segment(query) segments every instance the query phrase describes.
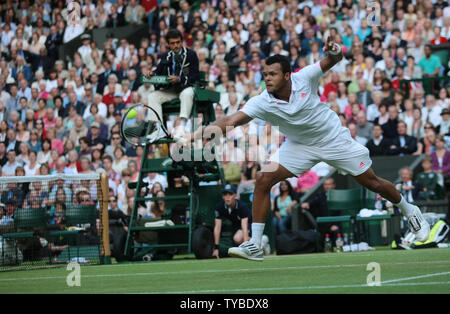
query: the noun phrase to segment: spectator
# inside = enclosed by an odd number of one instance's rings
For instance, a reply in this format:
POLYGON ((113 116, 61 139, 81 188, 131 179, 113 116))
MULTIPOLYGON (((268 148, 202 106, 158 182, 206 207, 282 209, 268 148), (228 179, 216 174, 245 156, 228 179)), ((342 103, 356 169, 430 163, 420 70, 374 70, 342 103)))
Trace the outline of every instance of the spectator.
POLYGON ((37 158, 37 162, 40 164, 46 163, 50 161, 51 153, 51 140, 49 139, 44 139, 42 142, 42 150, 38 153, 37 158))
POLYGON ((430 154, 432 161, 432 167, 431 169, 437 173, 442 175, 444 179, 450 176, 450 152, 446 150, 445 145, 445 140, 443 136, 437 136, 435 142, 435 151, 430 154))
POLYGON ((413 180, 413 175, 411 169, 408 167, 402 167, 399 172, 401 179, 401 183, 396 184, 396 188, 408 202, 413 202, 419 200, 420 200, 419 193, 421 189, 421 188, 418 184, 414 184, 412 180, 413 180))
POLYGON ((337 93, 338 93, 338 89, 340 80, 340 77, 338 73, 336 72, 332 72, 331 75, 331 81, 324 86, 324 91, 322 95, 325 97, 328 97, 328 94, 333 91, 337 93))
POLYGON ((426 121, 432 123, 435 128, 436 126, 436 128, 441 124, 442 120, 441 113, 443 108, 438 105, 434 96, 434 95, 430 94, 426 96, 426 100, 425 105, 422 109, 422 118, 424 122, 426 121))
POLYGON ((25 143, 29 141, 30 136, 30 132, 27 130, 25 122, 21 120, 22 121, 18 121, 16 128, 17 133, 16 138, 19 143, 25 143))
POLYGON ((6 147, 7 152, 11 150, 14 150, 16 153, 16 155, 20 154, 20 140, 19 142, 16 138, 16 133, 13 127, 7 130, 7 137, 5 141, 7 148, 6 147))
POLYGON ((82 171, 81 164, 78 160, 78 153, 74 150, 70 150, 67 155, 68 155, 68 161, 64 170, 65 173, 70 174, 77 174, 82 171))
POLYGON ((228 184, 238 185, 241 181, 241 171, 237 163, 229 161, 226 157, 222 162, 222 165, 226 182, 228 184))
POLYGON ((450 100, 449 93, 446 88, 441 88, 439 91, 437 103, 438 105, 439 106, 444 109, 450 109, 450 100))
POLYGON ((387 155, 390 145, 390 141, 387 139, 383 137, 383 130, 381 126, 377 124, 373 126, 372 133, 373 138, 371 139, 367 142, 366 146, 369 150, 370 155, 371 157, 376 156, 380 156, 387 155))
POLYGON ((8 161, 7 159, 7 155, 5 142, 1 141, 0 142, 0 166, 3 167, 6 163, 8 161))
POLYGON ((414 108, 413 101, 410 99, 406 99, 404 102, 404 111, 400 112, 399 115, 399 120, 403 121, 406 123, 407 127, 407 134, 411 136, 412 136, 413 131, 414 117, 414 108))
POLYGON ((125 15, 125 19, 127 23, 132 24, 143 24, 143 19, 145 15, 145 11, 143 7, 139 4, 138 4, 137 0, 130 0, 129 4, 126 8, 125 15))
POLYGON ((298 204, 298 199, 296 194, 288 180, 282 180, 279 185, 279 195, 276 196, 274 200, 274 209, 273 207, 274 216, 273 221, 276 235, 283 233, 290 229, 291 224, 292 212, 292 208, 298 204))
POLYGON ((449 134, 450 124, 450 110, 446 108, 444 108, 441 112, 442 121, 440 125, 439 132, 440 135, 446 135, 448 132, 449 134))
POLYGON ((373 123, 367 121, 366 113, 363 111, 361 111, 357 114, 356 119, 357 124, 356 127, 358 136, 365 138, 369 141, 372 137, 372 135, 373 123))
POLYGON ((357 97, 358 103, 362 105, 365 109, 366 108, 371 104, 372 99, 372 95, 370 90, 367 90, 367 88, 368 82, 364 79, 359 79, 358 82, 359 91, 357 93, 357 97))
POLYGON ((108 176, 109 180, 110 180, 114 182, 116 186, 120 184, 121 176, 120 178, 120 173, 116 172, 112 167, 113 161, 112 157, 109 155, 103 155, 102 158, 102 164, 108 176))
POLYGON ((384 135, 387 139, 392 140, 396 137, 398 136, 397 130, 398 120, 398 114, 399 116, 398 110, 395 105, 390 105, 388 108, 388 112, 389 118, 387 122, 383 124, 382 123, 383 133, 384 135))
POLYGON ((363 137, 358 135, 358 132, 357 127, 355 123, 349 123, 348 126, 348 128, 350 132, 351 137, 360 144, 365 146, 368 140, 367 138, 363 137))
POLYGON ((154 172, 150 172, 147 177, 143 179, 143 182, 148 183, 147 189, 148 188, 150 191, 152 188, 154 183, 158 182, 159 183, 163 186, 163 189, 166 189, 168 186, 167 178, 162 174, 161 174, 154 172))
POLYGON ((424 49, 425 55, 419 62, 418 65, 422 70, 425 77, 433 77, 438 76, 439 72, 441 68, 441 64, 440 60, 437 56, 433 55, 432 54, 432 49, 431 45, 427 44, 424 49))
POLYGON ((106 140, 105 139, 100 137, 100 124, 97 122, 93 122, 95 123, 92 123, 90 131, 91 131, 91 135, 88 138, 90 142, 90 148, 92 149, 96 148, 102 151, 105 149, 106 140))
POLYGON ((425 154, 429 155, 434 151, 435 147, 436 133, 435 129, 431 123, 426 123, 424 127, 424 136, 419 139, 418 144, 418 148, 415 154, 425 154))
POLYGON ((424 133, 424 124, 422 120, 422 112, 420 108, 415 107, 413 110, 413 121, 411 129, 411 136, 413 136, 419 139, 423 137, 424 133))
POLYGON ((297 185, 296 192, 301 193, 299 194, 304 194, 310 190, 319 182, 319 179, 318 174, 311 170, 308 170, 299 177, 297 181, 297 185))
POLYGON ((15 171, 17 167, 21 166, 21 165, 16 159, 16 154, 15 150, 9 150, 7 153, 7 160, 8 160, 2 168, 2 175, 5 176, 13 176, 15 175, 15 171))
POLYGON ((94 148, 91 152, 90 164, 92 169, 93 170, 95 171, 100 168, 103 168, 102 157, 102 152, 98 148, 94 148))
MULTIPOLYGON (((301 204, 301 208, 310 212, 314 218, 321 217, 325 217, 329 215, 327 204, 327 192, 332 189, 336 189, 336 185, 333 178, 328 178, 323 181, 323 192, 318 193, 309 201, 301 204)), ((328 233, 332 234, 332 238, 336 237, 339 230, 339 226, 332 224, 319 224, 319 230, 322 235, 328 233)), ((305 220, 304 216, 300 216, 301 219, 305 220)), ((307 224, 304 221, 300 224, 307 224)), ((306 229, 310 229, 313 227, 311 226, 306 229)))
POLYGON ((56 135, 56 130, 53 126, 53 128, 49 128, 47 132, 47 140, 48 138, 51 142, 51 149, 55 149, 58 151, 59 155, 61 155, 65 152, 64 151, 63 141, 57 138, 56 135))
POLYGON ((416 178, 416 182, 418 182, 421 189, 419 192, 419 198, 426 200, 435 199, 438 197, 438 193, 436 193, 438 188, 438 175, 432 171, 432 161, 431 157, 427 156, 422 160, 421 165, 423 169, 423 172, 419 173, 416 178))
POLYGON ((123 254, 125 247, 126 238, 128 230, 128 217, 120 208, 116 197, 113 195, 109 196, 108 203, 108 212, 110 232, 110 237, 112 244, 112 256, 116 258, 117 262, 125 259, 125 256, 123 254))
POLYGON ((391 155, 400 155, 400 156, 412 154, 417 151, 417 138, 413 137, 406 134, 407 128, 407 124, 403 121, 399 121, 397 125, 397 136, 391 140, 391 144, 389 148, 388 154, 391 155))

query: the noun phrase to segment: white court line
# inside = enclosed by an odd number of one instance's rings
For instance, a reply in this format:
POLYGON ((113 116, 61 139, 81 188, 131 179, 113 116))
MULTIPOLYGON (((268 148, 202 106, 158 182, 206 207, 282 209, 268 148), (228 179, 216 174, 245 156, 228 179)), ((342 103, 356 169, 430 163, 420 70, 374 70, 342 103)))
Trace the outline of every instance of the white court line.
MULTIPOLYGON (((132 263, 122 263, 106 265, 86 265, 90 268, 101 267, 99 268, 114 267, 127 267, 131 265, 136 266, 141 266, 148 267, 149 265, 156 266, 164 264, 177 265, 189 264, 194 263, 214 263, 218 260, 214 259, 199 260, 194 258, 187 258, 185 259, 174 260, 166 261, 156 261, 149 263, 139 262, 131 264, 132 263)), ((279 259, 286 260, 293 258, 300 257, 304 257, 308 259, 320 259, 322 260, 335 257, 335 255, 331 254, 314 253, 310 255, 301 254, 283 255, 273 255, 265 256, 264 259, 268 261, 274 261, 279 259)), ((357 252, 347 253, 340 255, 343 257, 347 257, 351 258, 358 257, 375 257, 392 256, 392 251, 367 251, 365 252, 357 252)), ((411 254, 411 252, 417 253, 417 251, 398 250, 400 251, 395 251, 395 254, 403 254, 401 255, 411 254)), ((226 259, 229 261, 232 261, 236 259, 226 259)), ((442 252, 445 250, 440 250, 438 252, 442 252)))
POLYGON ((439 273, 429 274, 417 276, 411 277, 402 278, 390 280, 384 281, 381 282, 382 285, 388 283, 404 281, 412 280, 416 279, 427 278, 437 276, 446 275, 450 274, 450 272, 443 272, 439 273))
MULTIPOLYGON (((255 268, 233 269, 198 270, 173 271, 155 272, 124 273, 88 275, 82 275, 82 278, 95 278, 118 277, 150 276, 159 276, 191 274, 214 273, 240 273, 248 271, 254 272, 257 271, 266 271, 289 270, 316 269, 331 268, 360 267, 367 267, 366 263, 362 264, 353 264, 331 265, 294 266, 288 267, 263 267, 255 268)), ((40 280, 61 279, 65 279, 66 275, 61 276, 30 277, 16 278, 0 278, 0 282, 22 281, 27 280, 40 280)), ((450 260, 442 260, 438 261, 429 261, 382 263, 381 266, 398 265, 431 264, 435 264, 450 263, 450 260)))
MULTIPOLYGON (((286 287, 255 288, 235 289, 219 289, 201 290, 179 291, 170 291, 148 292, 139 292, 139 294, 194 294, 215 293, 219 294, 223 293, 252 292, 262 292, 264 291, 268 293, 272 291, 307 290, 335 289, 342 288, 371 288, 376 289, 381 287, 379 286, 369 286, 366 284, 355 284, 351 285, 338 285, 316 286, 308 286, 286 287)), ((407 286, 415 286, 438 285, 450 285, 450 281, 445 282, 434 282, 412 283, 396 283, 384 285, 384 287, 407 286)))

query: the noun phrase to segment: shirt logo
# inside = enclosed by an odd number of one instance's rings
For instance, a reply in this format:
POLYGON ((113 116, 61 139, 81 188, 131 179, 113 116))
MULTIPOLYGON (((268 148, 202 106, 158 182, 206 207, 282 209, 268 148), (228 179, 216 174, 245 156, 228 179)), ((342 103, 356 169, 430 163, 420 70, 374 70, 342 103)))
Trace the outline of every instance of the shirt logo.
POLYGON ((361 162, 359 166, 359 168, 361 168, 365 165, 364 162, 361 162))

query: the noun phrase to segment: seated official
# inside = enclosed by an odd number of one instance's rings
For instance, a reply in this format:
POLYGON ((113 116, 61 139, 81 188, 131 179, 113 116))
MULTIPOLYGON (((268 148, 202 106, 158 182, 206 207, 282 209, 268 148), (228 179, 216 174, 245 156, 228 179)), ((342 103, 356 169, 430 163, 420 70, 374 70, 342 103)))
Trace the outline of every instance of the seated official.
POLYGON ((162 104, 179 97, 180 101, 180 114, 181 122, 179 126, 173 130, 173 134, 177 136, 183 136, 186 123, 190 116, 193 104, 194 92, 193 86, 199 77, 199 63, 197 55, 194 51, 183 46, 183 36, 181 32, 176 29, 168 30, 166 38, 170 51, 162 55, 161 59, 154 73, 150 71, 147 76, 149 78, 153 75, 167 75, 170 83, 168 87, 163 89, 161 86, 156 87, 160 89, 150 93, 148 97, 148 105, 154 109, 162 119, 162 104))
POLYGON ((225 226, 229 226, 232 232, 232 239, 234 243, 230 246, 238 245, 250 239, 250 234, 249 236, 251 221, 251 212, 246 203, 237 199, 237 187, 228 183, 224 188, 222 194, 223 201, 220 202, 216 205, 215 214, 214 241, 215 247, 212 255, 219 259, 219 243, 225 226))

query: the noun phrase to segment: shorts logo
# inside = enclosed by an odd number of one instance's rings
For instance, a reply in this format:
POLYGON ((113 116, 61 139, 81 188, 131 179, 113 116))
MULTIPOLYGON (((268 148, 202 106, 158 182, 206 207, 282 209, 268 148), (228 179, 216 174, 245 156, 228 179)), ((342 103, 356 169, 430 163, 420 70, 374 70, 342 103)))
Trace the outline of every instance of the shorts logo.
POLYGON ((361 168, 365 165, 364 162, 361 162, 359 166, 359 168, 361 168))
POLYGON ((306 93, 301 93, 301 97, 304 98, 306 97, 306 93))

